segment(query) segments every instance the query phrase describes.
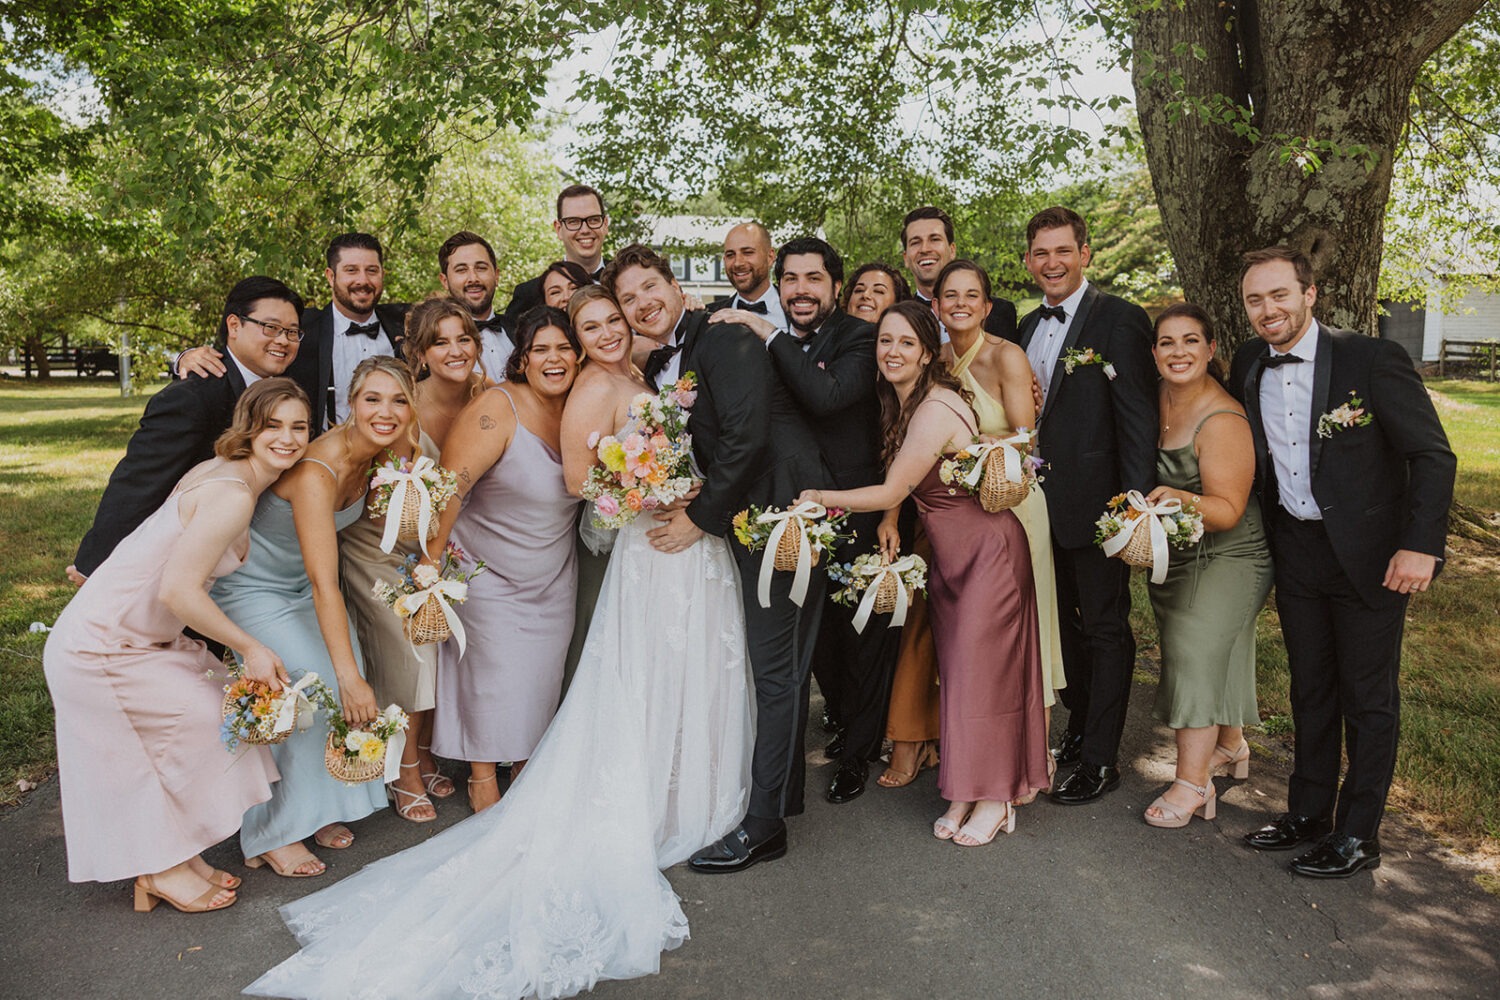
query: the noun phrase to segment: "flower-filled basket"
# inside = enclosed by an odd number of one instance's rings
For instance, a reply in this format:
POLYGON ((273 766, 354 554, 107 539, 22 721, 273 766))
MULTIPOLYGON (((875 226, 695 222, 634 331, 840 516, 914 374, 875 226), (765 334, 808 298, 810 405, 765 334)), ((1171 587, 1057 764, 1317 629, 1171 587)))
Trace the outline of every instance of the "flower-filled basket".
POLYGON ((415 554, 408 555, 400 568, 397 583, 377 581, 373 589, 374 595, 393 609, 402 620, 403 633, 414 646, 445 641, 450 637, 456 637, 462 654, 466 641, 464 629, 452 605, 466 601, 469 580, 485 571, 484 562, 478 562, 472 570, 465 572, 460 569, 468 556, 451 541, 444 551, 440 567, 421 562, 415 554))
POLYGON ((425 552, 425 543, 437 534, 438 519, 457 492, 457 476, 452 472, 436 465, 432 459, 424 456, 412 460, 398 458, 388 451, 387 462, 372 468, 367 510, 371 519, 385 516, 393 509, 400 512, 397 517, 388 517, 381 543, 382 550, 389 553, 398 539, 420 541, 425 552))
POLYGON ((800 607, 806 595, 811 569, 816 566, 822 553, 833 548, 842 540, 853 537, 840 531, 847 518, 847 512, 837 508, 830 509, 814 503, 803 502, 790 509, 749 507, 735 515, 732 524, 735 537, 750 553, 766 549, 759 575, 757 596, 762 607, 770 607, 770 585, 773 571, 790 572, 795 574, 790 597, 800 607))
POLYGON ((392 703, 374 721, 363 728, 351 728, 335 705, 329 713, 330 729, 325 748, 325 768, 331 776, 348 784, 359 784, 379 778, 388 783, 398 776, 408 720, 406 713, 392 703))
POLYGON ((1095 541, 1107 556, 1118 557, 1130 565, 1151 568, 1151 583, 1159 584, 1166 580, 1169 548, 1188 549, 1202 539, 1204 529, 1201 515, 1190 504, 1185 508, 1179 499, 1171 498, 1152 503, 1139 492, 1132 490, 1111 499, 1105 511, 1097 521, 1095 541))
POLYGON ((226 685, 222 708, 221 740, 232 753, 240 743, 255 745, 276 745, 285 741, 295 730, 309 728, 312 724, 315 707, 311 700, 324 686, 315 672, 308 671, 295 685, 274 692, 267 684, 239 676, 226 685))
POLYGON ((857 632, 862 632, 872 614, 892 614, 889 627, 898 627, 904 624, 910 604, 916 593, 925 590, 927 569, 926 561, 914 554, 903 556, 893 562, 881 554, 867 553, 848 563, 831 563, 828 570, 831 580, 841 587, 830 596, 832 600, 842 605, 857 608, 852 622, 857 632))
POLYGON ((970 444, 940 464, 939 477, 943 483, 958 485, 978 497, 981 507, 990 514, 1013 508, 1026 499, 1037 480, 1036 471, 1037 460, 1028 453, 1035 434, 1022 427, 1007 439, 970 444))

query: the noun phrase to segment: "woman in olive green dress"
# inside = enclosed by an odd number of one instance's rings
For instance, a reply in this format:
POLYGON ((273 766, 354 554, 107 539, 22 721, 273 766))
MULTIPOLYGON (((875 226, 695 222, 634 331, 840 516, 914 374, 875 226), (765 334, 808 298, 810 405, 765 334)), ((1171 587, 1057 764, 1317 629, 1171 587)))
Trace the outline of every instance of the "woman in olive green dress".
POLYGON ((1211 321, 1201 308, 1186 303, 1169 307, 1156 321, 1152 349, 1161 378, 1160 397, 1161 436, 1157 464, 1159 486, 1149 496, 1154 502, 1174 498, 1203 515, 1204 536, 1193 548, 1172 551, 1167 580, 1148 588, 1160 635, 1161 673, 1153 716, 1175 730, 1178 755, 1175 782, 1143 813, 1147 824, 1160 827, 1184 827, 1195 814, 1213 819, 1216 799, 1211 774, 1229 769, 1237 779, 1248 776, 1249 749, 1243 735, 1244 724, 1259 722, 1255 689, 1255 622, 1272 584, 1271 562, 1256 498, 1251 493, 1255 467, 1253 439, 1245 413, 1219 381, 1211 321))

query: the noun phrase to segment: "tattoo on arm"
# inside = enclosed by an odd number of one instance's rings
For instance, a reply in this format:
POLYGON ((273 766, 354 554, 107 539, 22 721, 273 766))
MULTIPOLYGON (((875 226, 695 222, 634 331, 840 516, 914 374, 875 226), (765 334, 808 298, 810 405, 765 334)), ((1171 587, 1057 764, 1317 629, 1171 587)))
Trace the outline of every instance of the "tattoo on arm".
POLYGON ((467 468, 458 471, 457 476, 465 485, 472 485, 472 478, 470 473, 467 468))
POLYGON ((493 429, 498 425, 494 418, 486 414, 480 416, 479 421, 479 425, 482 430, 488 430, 493 429))

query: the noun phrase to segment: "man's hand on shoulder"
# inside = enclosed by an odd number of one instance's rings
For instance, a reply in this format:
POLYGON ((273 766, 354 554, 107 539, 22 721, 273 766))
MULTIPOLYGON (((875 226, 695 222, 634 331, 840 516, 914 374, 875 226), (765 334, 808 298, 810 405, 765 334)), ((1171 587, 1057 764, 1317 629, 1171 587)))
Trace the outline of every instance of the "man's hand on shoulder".
POLYGON ((1390 561, 1383 582, 1384 587, 1397 593, 1406 594, 1426 591, 1436 573, 1437 557, 1427 554, 1403 549, 1395 552, 1390 561))
POLYGON ((777 328, 765 317, 745 310, 725 308, 708 315, 708 322, 712 324, 728 322, 736 323, 747 327, 760 339, 764 342, 773 334, 777 332, 777 328))
POLYGON ((178 356, 176 364, 178 378, 185 378, 190 374, 196 374, 204 378, 224 377, 227 369, 221 352, 210 346, 202 346, 187 350, 178 356))

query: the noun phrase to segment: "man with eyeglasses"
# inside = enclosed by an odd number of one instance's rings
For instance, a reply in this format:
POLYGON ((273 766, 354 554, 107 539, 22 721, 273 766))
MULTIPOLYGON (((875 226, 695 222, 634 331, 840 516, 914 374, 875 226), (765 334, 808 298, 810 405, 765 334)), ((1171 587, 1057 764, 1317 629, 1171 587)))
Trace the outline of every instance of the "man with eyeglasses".
MULTIPOLYGON (((578 184, 564 188, 558 195, 553 229, 563 246, 565 259, 578 265, 597 282, 608 260, 602 253, 609 230, 609 218, 601 195, 594 187, 578 184)), ((505 329, 511 331, 517 329, 519 317, 530 308, 544 304, 542 275, 516 285, 503 318, 505 329)))
POLYGON ((92 524, 66 574, 78 586, 111 554, 115 547, 164 502, 184 474, 213 455, 214 442, 231 423, 235 404, 247 387, 257 380, 284 374, 298 356, 302 333, 299 323, 304 300, 280 281, 260 276, 243 279, 229 293, 218 329, 217 343, 227 362, 222 377, 190 375, 171 383, 151 398, 123 456, 111 474, 92 524))

